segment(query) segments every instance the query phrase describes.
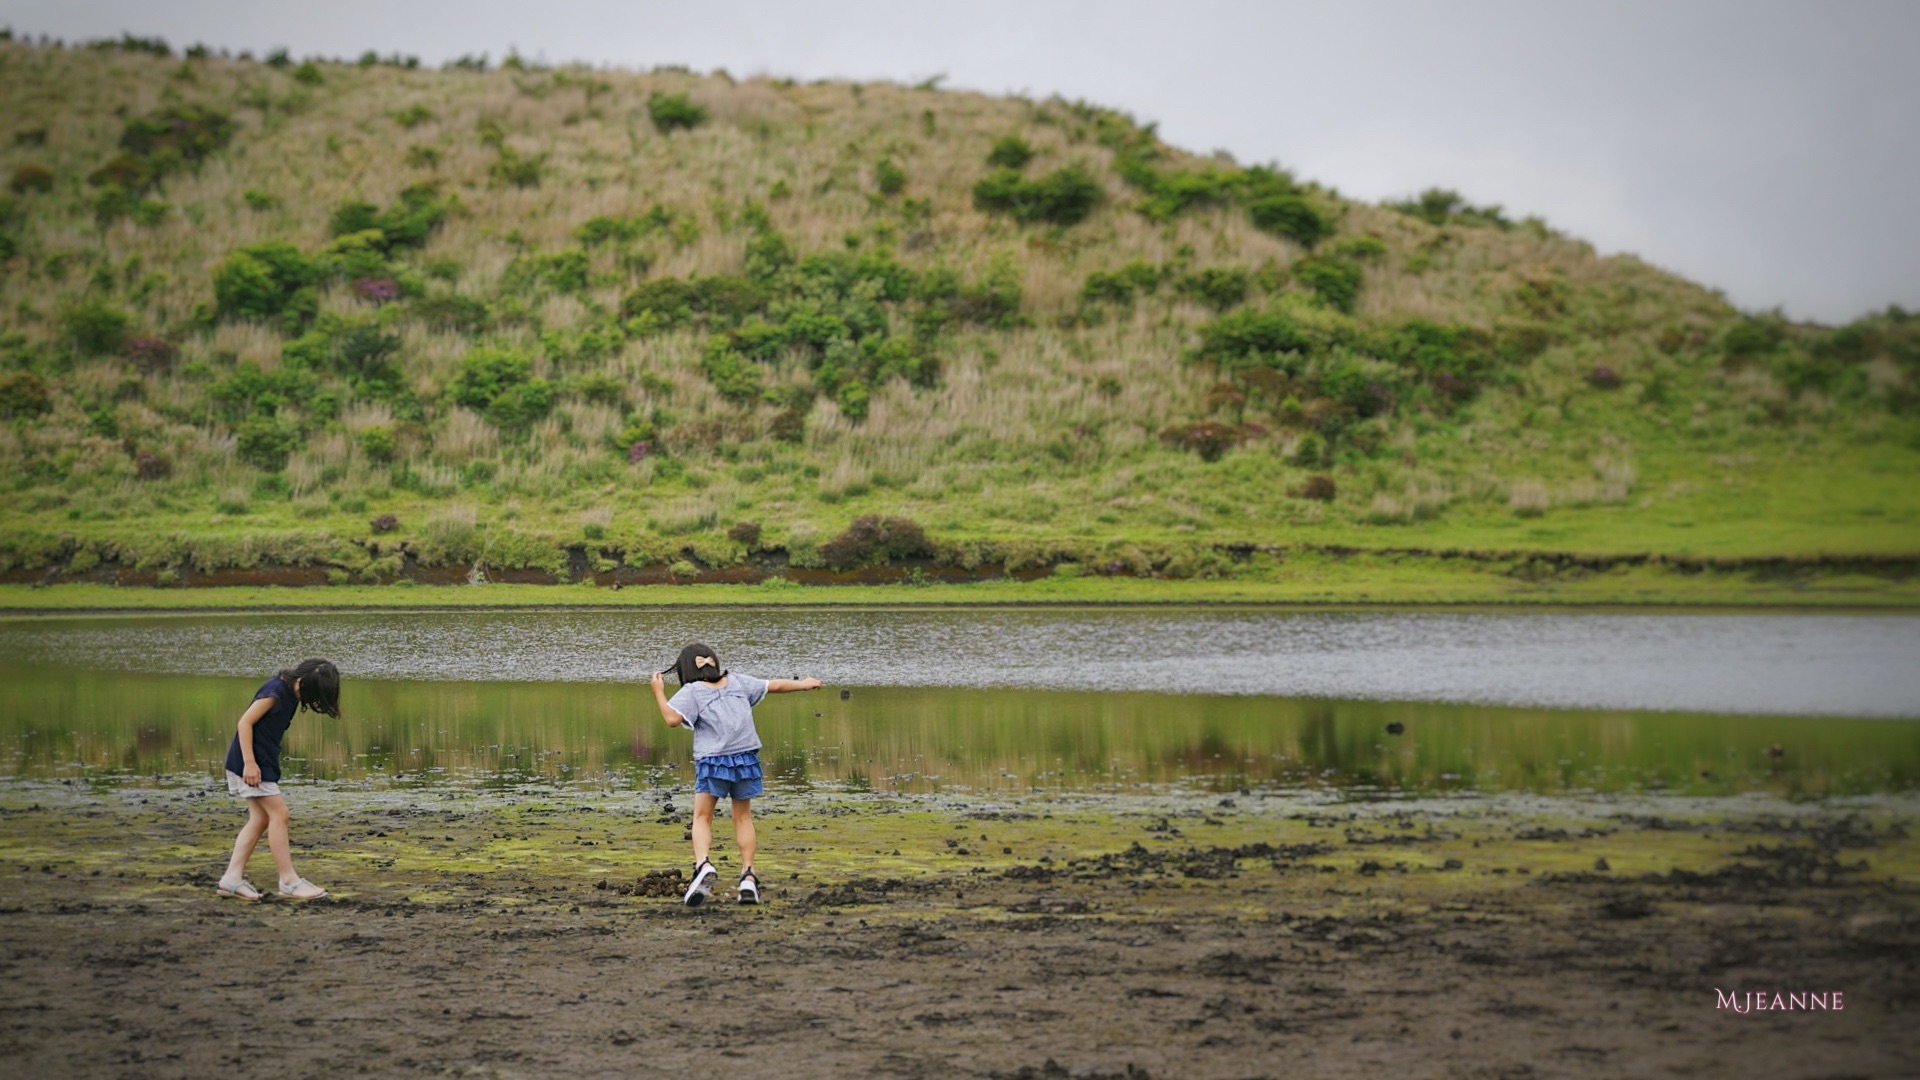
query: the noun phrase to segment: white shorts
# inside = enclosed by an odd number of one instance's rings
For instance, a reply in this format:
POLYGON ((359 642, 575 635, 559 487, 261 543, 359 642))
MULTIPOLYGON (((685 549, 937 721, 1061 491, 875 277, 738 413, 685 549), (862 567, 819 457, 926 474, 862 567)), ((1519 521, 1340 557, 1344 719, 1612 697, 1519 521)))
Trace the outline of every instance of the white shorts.
POLYGON ((257 785, 250 785, 239 775, 229 770, 225 773, 230 794, 238 795, 250 798, 274 796, 282 796, 279 783, 275 781, 263 781, 257 785))

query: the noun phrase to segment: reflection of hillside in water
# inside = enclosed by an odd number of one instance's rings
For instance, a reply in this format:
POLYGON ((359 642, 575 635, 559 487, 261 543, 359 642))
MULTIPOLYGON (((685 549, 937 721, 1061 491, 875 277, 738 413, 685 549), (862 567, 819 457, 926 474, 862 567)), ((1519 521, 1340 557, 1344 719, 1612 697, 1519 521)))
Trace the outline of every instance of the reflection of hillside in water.
MULTIPOLYGON (((1920 729, 1901 721, 1556 710, 1238 696, 924 688, 855 688, 849 701, 830 693, 772 696, 756 710, 770 772, 778 785, 825 784, 875 790, 1096 790, 1182 782, 1214 789, 1297 787, 1379 792, 1647 790, 1722 793, 1755 790, 1793 796, 1911 789, 1920 778, 1920 729)), ((672 785, 690 779, 689 739, 662 726, 643 687, 603 683, 433 683, 354 679, 347 684, 341 721, 302 714, 290 735, 286 759, 289 777, 472 785, 672 785)), ((256 679, 90 673, 75 669, 15 667, 0 672, 0 772, 23 777, 151 777, 184 772, 216 777, 235 720, 256 679)))

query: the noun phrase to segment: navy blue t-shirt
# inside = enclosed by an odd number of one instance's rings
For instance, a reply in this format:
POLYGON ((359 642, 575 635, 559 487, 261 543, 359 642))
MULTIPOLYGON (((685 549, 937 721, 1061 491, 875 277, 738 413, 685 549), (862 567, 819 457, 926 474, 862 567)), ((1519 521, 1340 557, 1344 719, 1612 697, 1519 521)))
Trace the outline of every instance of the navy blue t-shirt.
MULTIPOLYGON (((299 706, 298 700, 291 686, 275 675, 259 688, 253 700, 271 698, 274 704, 253 725, 252 745, 254 758, 260 769, 262 782, 278 782, 280 778, 279 761, 282 741, 299 706)), ((244 774, 244 761, 237 729, 226 758, 226 770, 238 775, 244 774)))

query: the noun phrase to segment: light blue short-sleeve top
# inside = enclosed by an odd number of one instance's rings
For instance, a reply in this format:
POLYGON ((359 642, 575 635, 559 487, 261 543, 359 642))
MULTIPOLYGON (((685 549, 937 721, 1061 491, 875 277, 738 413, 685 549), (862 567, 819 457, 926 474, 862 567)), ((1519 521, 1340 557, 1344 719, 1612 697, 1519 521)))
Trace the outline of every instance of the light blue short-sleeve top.
POLYGON ((693 750, 695 759, 758 750, 762 745, 753 721, 752 710, 768 693, 768 685, 765 680, 739 672, 729 672, 723 685, 699 681, 683 685, 667 703, 686 720, 693 730, 693 750))

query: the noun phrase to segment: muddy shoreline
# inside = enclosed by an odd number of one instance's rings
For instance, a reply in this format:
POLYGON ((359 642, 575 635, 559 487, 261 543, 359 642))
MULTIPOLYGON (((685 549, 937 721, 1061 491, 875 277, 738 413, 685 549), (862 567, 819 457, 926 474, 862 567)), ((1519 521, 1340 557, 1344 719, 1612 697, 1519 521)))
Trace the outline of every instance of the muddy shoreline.
MULTIPOLYGON (((1478 798, 1358 804, 1254 794, 980 800, 819 794, 768 800, 760 817, 768 905, 678 906, 687 798, 677 791, 392 792, 323 784, 294 789, 296 860, 335 896, 318 904, 220 902, 210 893, 241 811, 199 779, 117 789, 0 779, 0 1057, 20 1076, 612 1075, 690 1070, 809 1076, 1782 1076, 1906 1076, 1920 1073, 1920 870, 1920 802, 1908 797, 1792 803, 1769 799, 1682 800, 1478 798), (1844 1010, 1737 1014, 1716 1008, 1715 991, 1843 991, 1844 1010)), ((273 877, 263 851, 252 868, 257 884, 273 877)))

